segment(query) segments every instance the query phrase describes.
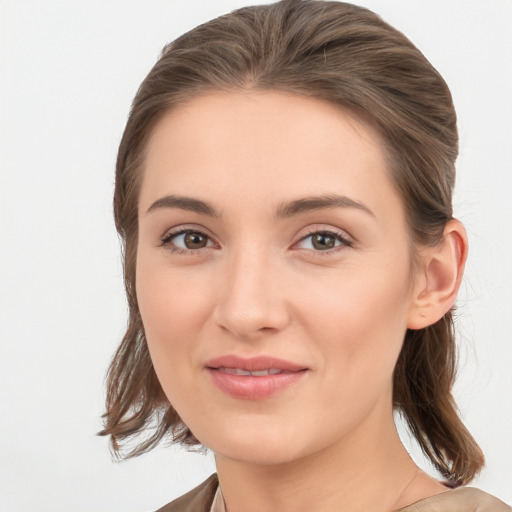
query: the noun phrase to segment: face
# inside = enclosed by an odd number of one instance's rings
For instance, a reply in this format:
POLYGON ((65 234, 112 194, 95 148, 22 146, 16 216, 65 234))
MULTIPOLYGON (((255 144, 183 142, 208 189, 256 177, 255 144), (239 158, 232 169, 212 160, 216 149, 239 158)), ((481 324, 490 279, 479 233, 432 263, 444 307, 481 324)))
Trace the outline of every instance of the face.
POLYGON ((392 412, 392 374, 408 323, 413 293, 409 239, 402 202, 391 184, 378 134, 345 111, 315 99, 273 92, 216 93, 201 96, 171 111, 158 124, 150 140, 140 194, 136 291, 151 356, 165 395, 197 438, 216 453, 234 460, 273 464, 294 460, 343 443, 350 438, 390 420, 392 412))

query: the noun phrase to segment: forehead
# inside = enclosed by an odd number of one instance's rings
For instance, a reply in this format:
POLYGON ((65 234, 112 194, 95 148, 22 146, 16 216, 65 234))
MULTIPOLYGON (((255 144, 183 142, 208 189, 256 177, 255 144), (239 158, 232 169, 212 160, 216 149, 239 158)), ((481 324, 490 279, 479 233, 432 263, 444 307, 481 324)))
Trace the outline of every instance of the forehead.
POLYGON ((155 128, 148 145, 140 198, 140 209, 144 208, 163 194, 178 193, 194 197, 200 196, 211 201, 231 201, 242 196, 246 210, 254 202, 262 201, 266 203, 310 195, 337 193, 378 204, 384 197, 395 202, 400 201, 388 176, 386 156, 380 137, 374 129, 350 112, 323 101, 303 96, 278 92, 252 91, 248 92, 220 92, 205 94, 175 108, 166 114, 155 128))

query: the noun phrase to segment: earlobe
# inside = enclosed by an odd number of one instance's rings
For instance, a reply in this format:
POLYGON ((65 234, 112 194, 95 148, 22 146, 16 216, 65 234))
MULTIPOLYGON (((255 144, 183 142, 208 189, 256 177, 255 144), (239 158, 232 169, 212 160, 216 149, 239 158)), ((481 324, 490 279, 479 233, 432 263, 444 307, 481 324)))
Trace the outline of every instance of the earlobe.
POLYGON ((422 270, 415 288, 407 325, 408 329, 421 329, 433 324, 443 317, 452 307, 455 302, 462 278, 468 250, 468 245, 466 231, 460 222, 454 219, 449 221, 446 225, 439 245, 422 250, 421 256, 422 262, 422 270))

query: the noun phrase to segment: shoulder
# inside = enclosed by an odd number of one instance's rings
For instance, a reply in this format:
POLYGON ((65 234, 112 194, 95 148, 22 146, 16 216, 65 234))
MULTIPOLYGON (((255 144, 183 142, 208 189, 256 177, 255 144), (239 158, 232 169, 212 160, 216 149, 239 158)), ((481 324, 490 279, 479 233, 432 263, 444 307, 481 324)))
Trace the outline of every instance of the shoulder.
POLYGON ((157 512, 209 512, 218 486, 218 479, 216 474, 214 474, 198 486, 175 500, 160 508, 157 512))
POLYGON ((414 504, 400 509, 394 512, 512 512, 512 508, 501 501, 497 498, 478 489, 470 487, 460 487, 420 501, 414 504))

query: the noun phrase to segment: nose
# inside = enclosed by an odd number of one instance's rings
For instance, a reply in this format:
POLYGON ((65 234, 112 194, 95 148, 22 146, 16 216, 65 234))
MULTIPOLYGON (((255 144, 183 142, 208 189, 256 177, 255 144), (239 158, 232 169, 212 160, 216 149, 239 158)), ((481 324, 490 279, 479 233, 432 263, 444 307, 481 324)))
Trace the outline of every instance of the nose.
POLYGON ((214 314, 215 323, 224 331, 240 340, 249 341, 255 340, 264 335, 274 334, 284 329, 289 322, 289 313, 285 290, 283 289, 279 265, 261 250, 253 248, 239 251, 226 261, 222 274, 219 279, 218 299, 214 314))

